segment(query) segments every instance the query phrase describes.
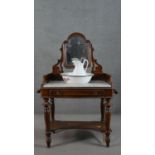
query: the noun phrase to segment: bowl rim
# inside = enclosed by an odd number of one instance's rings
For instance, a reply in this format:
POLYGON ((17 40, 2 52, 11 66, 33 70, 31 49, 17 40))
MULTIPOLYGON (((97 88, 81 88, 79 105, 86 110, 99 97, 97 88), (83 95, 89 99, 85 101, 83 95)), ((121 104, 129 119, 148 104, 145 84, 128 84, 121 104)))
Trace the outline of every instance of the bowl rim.
POLYGON ((62 76, 66 76, 77 77, 82 77, 93 76, 95 74, 91 73, 87 73, 84 75, 75 75, 71 72, 64 72, 66 73, 61 73, 62 76))

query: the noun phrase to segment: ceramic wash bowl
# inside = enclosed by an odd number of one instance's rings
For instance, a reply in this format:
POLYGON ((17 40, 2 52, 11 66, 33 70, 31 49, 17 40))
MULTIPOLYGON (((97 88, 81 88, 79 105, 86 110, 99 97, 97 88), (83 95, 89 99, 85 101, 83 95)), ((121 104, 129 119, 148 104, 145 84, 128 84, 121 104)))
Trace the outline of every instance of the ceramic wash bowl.
POLYGON ((66 84, 67 83, 86 83, 90 82, 91 79, 93 75, 92 73, 86 73, 83 75, 76 75, 71 72, 67 72, 69 73, 61 73, 62 77, 66 84))

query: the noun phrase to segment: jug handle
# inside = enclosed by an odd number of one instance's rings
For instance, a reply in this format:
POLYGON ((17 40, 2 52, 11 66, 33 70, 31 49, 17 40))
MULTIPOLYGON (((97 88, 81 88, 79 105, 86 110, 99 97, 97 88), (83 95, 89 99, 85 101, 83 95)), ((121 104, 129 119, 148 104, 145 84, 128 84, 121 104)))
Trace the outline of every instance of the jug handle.
POLYGON ((88 60, 84 58, 81 58, 81 62, 83 63, 83 68, 86 61, 86 65, 85 72, 87 70, 88 66, 88 60))

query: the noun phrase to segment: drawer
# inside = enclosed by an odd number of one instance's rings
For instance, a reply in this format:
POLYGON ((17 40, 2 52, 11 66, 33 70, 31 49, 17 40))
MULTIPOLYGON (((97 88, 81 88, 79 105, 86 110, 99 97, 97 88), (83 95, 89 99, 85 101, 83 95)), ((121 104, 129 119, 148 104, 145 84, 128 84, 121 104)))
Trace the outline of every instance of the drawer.
POLYGON ((43 90, 42 92, 42 96, 45 97, 56 97, 63 98, 67 97, 65 98, 70 97, 101 97, 105 96, 103 97, 109 97, 107 96, 111 97, 112 95, 112 89, 94 90, 96 89, 92 90, 82 89, 79 90, 77 89, 73 89, 65 90, 67 89, 62 90, 58 89, 51 89, 49 90, 43 90))

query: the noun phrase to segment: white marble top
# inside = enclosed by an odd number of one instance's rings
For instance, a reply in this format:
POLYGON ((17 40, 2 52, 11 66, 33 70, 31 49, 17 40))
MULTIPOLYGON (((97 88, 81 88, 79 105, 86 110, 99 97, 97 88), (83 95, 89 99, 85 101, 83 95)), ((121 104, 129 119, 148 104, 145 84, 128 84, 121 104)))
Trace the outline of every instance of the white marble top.
POLYGON ((111 87, 111 85, 103 81, 91 81, 90 83, 80 84, 75 83, 69 84, 68 84, 63 81, 54 81, 47 83, 43 85, 44 88, 48 88, 53 87, 51 88, 55 87, 53 88, 64 87, 111 87))

